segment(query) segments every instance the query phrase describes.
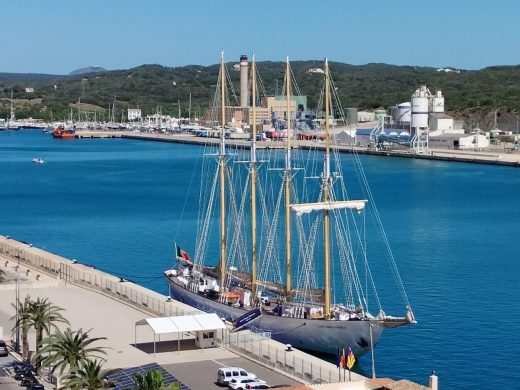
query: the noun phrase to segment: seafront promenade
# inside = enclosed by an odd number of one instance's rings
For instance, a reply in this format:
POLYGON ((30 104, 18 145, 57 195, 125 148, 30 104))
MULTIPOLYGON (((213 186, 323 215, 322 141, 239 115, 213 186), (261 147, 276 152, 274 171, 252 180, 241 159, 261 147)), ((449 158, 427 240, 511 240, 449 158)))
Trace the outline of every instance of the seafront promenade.
MULTIPOLYGON (((351 153, 365 154, 384 157, 396 157, 418 159, 447 161, 485 164, 520 167, 520 151, 507 151, 500 149, 495 149, 487 151, 471 150, 430 149, 430 153, 416 153, 412 150, 408 149, 390 150, 376 150, 372 148, 340 144, 335 146, 340 152, 351 153)), ((198 137, 190 134, 168 134, 128 132, 116 131, 77 131, 77 138, 122 138, 142 140, 162 142, 169 142, 189 144, 218 144, 219 140, 215 138, 198 137)), ((293 148, 316 149, 324 148, 324 144, 319 142, 311 141, 295 140, 291 143, 293 148)), ((285 143, 281 141, 257 141, 257 148, 283 148, 285 143)), ((246 148, 250 147, 250 142, 242 139, 229 139, 225 141, 229 145, 241 146, 246 148)))
MULTIPOLYGON (((48 298, 53 304, 65 309, 64 315, 70 322, 71 329, 91 330, 90 337, 107 337, 98 344, 108 347, 105 368, 110 369, 140 366, 156 362, 191 389, 205 389, 218 388, 215 383, 217 369, 222 366, 240 366, 252 371, 271 384, 293 385, 298 383, 311 384, 335 383, 343 379, 335 365, 294 349, 288 352, 286 346, 268 338, 246 331, 232 333, 230 326, 223 332, 217 332, 217 348, 195 349, 192 334, 169 334, 160 336, 156 354, 153 348, 154 334, 150 328, 143 326, 136 327, 135 323, 145 318, 193 314, 196 309, 118 277, 34 247, 28 243, 20 242, 6 236, 0 236, 0 268, 6 273, 7 281, 0 284, 0 325, 3 329, 3 338, 15 340, 11 330, 14 326, 15 310, 12 305, 15 300, 17 289, 21 300, 26 296, 48 298), (181 347, 179 352, 177 338, 181 339, 181 347)), ((362 376, 352 372, 352 382, 341 386, 345 388, 372 389, 375 385, 362 376)), ((29 334, 30 350, 35 351, 35 335, 29 334)))

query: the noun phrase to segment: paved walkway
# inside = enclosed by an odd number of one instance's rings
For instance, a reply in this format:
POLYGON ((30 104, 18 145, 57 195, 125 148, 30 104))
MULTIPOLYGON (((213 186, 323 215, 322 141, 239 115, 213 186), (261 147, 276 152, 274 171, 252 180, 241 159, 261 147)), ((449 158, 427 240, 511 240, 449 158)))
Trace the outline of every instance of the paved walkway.
MULTIPOLYGON (((288 384, 300 382, 337 382, 337 368, 332 364, 298 350, 287 351, 284 345, 270 339, 264 340, 246 330, 233 334, 233 342, 225 341, 223 348, 195 349, 192 336, 186 333, 157 336, 156 355, 153 348, 154 334, 148 326, 135 327, 135 323, 145 318, 193 313, 195 309, 158 293, 93 268, 39 249, 7 237, 0 236, 0 268, 6 272, 8 281, 0 284, 0 325, 5 331, 5 338, 9 339, 14 323, 15 310, 12 304, 15 300, 17 291, 22 301, 28 294, 34 299, 38 297, 47 298, 55 305, 65 309, 64 315, 70 322, 71 329, 91 330, 90 337, 107 337, 107 340, 99 341, 96 345, 107 347, 105 369, 140 366, 154 362, 171 369, 174 376, 178 376, 178 367, 214 367, 210 370, 194 371, 210 389, 216 377, 216 368, 231 362, 249 369, 256 373, 263 371, 270 373, 267 379, 274 384, 288 384)), ((33 331, 29 336, 30 350, 35 351, 35 336, 33 331)), ((360 384, 364 382, 365 378, 353 373, 352 378, 360 384)), ((60 328, 66 328, 66 324, 58 324, 60 328)))
MULTIPOLYGON (((153 344, 154 336, 152 330, 146 326, 135 327, 136 322, 151 315, 98 292, 79 287, 40 273, 39 280, 35 280, 36 272, 5 257, 0 255, 1 268, 7 272, 7 282, 0 284, 0 326, 4 331, 4 338, 9 340, 14 323, 15 310, 11 305, 15 300, 17 286, 21 300, 28 294, 32 298, 48 298, 53 304, 65 309, 64 315, 70 322, 70 329, 91 330, 90 337, 107 337, 94 345, 107 347, 105 369, 139 366, 154 362, 164 366, 175 376, 184 371, 179 367, 197 367, 193 374, 198 375, 196 383, 206 383, 205 387, 193 387, 194 390, 200 388, 211 388, 216 378, 216 370, 201 369, 201 367, 226 366, 223 362, 244 363, 256 372, 266 370, 271 372, 270 380, 280 384, 293 384, 297 382, 278 373, 267 369, 251 361, 246 361, 238 355, 222 348, 198 349, 193 346, 193 337, 186 334, 182 335, 181 352, 177 351, 178 346, 176 334, 161 336, 156 355, 153 354, 153 344), (133 345, 137 336, 137 348, 133 345)), ((30 351, 35 351, 35 335, 33 331, 29 334, 30 351)), ((165 304, 185 306, 178 302, 167 302, 164 296, 165 304)), ((67 328, 66 324, 58 324, 60 328, 67 328)), ((192 307, 183 307, 183 309, 193 311, 192 307)))

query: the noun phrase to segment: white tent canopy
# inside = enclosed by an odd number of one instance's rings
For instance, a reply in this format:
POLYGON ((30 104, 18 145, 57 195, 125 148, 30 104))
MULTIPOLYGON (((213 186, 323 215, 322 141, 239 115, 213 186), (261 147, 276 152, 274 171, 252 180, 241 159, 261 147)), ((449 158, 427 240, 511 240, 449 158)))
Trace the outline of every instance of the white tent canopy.
POLYGON ((205 314, 200 314, 180 316, 153 318, 149 318, 138 321, 135 324, 135 346, 137 343, 136 338, 137 340, 136 330, 138 325, 147 325, 151 327, 154 333, 154 355, 155 353, 155 336, 158 335, 170 333, 206 331, 212 331, 222 329, 226 327, 222 320, 214 313, 205 314))

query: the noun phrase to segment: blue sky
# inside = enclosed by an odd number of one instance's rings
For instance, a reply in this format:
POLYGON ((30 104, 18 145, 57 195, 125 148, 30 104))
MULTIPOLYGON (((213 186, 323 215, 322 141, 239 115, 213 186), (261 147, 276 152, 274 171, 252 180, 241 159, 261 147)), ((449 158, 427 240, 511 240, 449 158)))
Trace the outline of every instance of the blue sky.
POLYGON ((281 61, 287 56, 292 60, 321 59, 326 56, 331 60, 354 64, 381 62, 392 64, 477 69, 492 65, 520 64, 520 0, 367 0, 363 1, 341 0, 146 0, 0 0, 3 48, 0 52, 0 72, 65 74, 80 67, 96 65, 109 69, 124 69, 150 63, 172 66, 195 64, 207 65, 217 63, 222 48, 227 61, 238 60, 240 54, 255 50, 257 60, 281 61))

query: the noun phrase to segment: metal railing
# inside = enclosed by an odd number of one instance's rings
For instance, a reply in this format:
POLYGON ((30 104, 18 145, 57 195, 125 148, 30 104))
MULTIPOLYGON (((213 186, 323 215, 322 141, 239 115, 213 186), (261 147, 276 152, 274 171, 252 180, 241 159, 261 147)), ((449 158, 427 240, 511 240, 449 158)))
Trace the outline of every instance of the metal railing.
POLYGON ((306 382, 314 384, 325 383, 335 383, 341 380, 337 370, 327 367, 326 363, 313 362, 299 356, 289 349, 285 349, 278 347, 273 343, 269 342, 270 337, 262 333, 233 333, 227 330, 223 334, 219 333, 217 339, 221 346, 228 349, 233 352, 243 355, 268 367, 282 371, 302 380, 306 382))
MULTIPOLYGON (((15 261, 19 265, 28 265, 33 268, 71 284, 100 292, 104 294, 115 298, 131 306, 156 316, 172 316, 188 314, 186 311, 173 304, 165 297, 159 294, 131 284, 128 281, 123 283, 113 276, 104 273, 93 268, 92 270, 86 269, 84 265, 78 265, 78 267, 71 261, 64 262, 36 254, 24 248, 21 248, 15 244, 11 245, 5 242, 0 242, 0 254, 15 261)), ((35 279, 40 279, 37 274, 35 279)), ((189 313, 195 312, 195 309, 189 313)))
MULTIPOLYGON (((123 283, 115 277, 95 269, 89 270, 79 263, 77 267, 71 260, 62 261, 39 255, 25 248, 20 248, 17 242, 13 240, 14 245, 4 242, 0 242, 0 254, 14 261, 19 265, 27 265, 42 272, 74 285, 103 293, 135 308, 156 316, 172 316, 194 314, 197 310, 186 311, 174 304, 162 295, 128 283, 123 283)), ((239 354, 266 366, 284 372, 309 383, 334 383, 339 381, 338 371, 330 368, 325 362, 321 364, 317 361, 309 361, 286 349, 280 348, 270 342, 270 333, 233 333, 227 328, 224 332, 217 332, 216 342, 222 347, 239 354)), ((40 278, 36 273, 35 278, 40 278)))

